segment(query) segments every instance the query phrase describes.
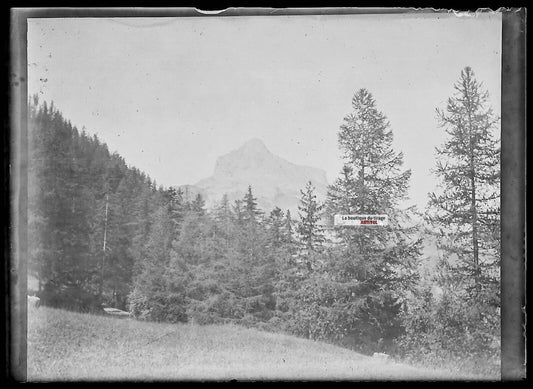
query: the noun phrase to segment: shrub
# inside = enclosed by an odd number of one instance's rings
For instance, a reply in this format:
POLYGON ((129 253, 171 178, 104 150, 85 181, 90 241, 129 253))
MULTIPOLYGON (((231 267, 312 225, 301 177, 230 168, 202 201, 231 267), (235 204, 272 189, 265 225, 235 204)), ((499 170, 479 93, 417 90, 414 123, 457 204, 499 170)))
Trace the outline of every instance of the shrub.
POLYGON ((478 373, 488 373, 500 368, 500 335, 499 316, 496 311, 480 305, 469 304, 464 300, 446 294, 437 300, 427 290, 420 302, 412 301, 410 311, 405 313, 404 319, 406 333, 397 340, 398 352, 401 356, 412 362, 433 366, 438 365, 478 373))

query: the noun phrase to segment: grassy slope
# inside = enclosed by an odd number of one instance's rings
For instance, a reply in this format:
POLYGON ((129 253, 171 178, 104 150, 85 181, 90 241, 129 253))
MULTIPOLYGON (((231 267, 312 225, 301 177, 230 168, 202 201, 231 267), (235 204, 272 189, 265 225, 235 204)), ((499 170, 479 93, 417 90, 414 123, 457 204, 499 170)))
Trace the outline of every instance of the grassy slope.
POLYGON ((471 378, 439 371, 416 368, 392 362, 383 362, 336 346, 280 334, 275 334, 229 325, 200 326, 153 323, 76 313, 42 307, 28 312, 28 381, 64 380, 145 380, 200 380, 255 379, 344 379, 367 380, 458 379, 471 378))

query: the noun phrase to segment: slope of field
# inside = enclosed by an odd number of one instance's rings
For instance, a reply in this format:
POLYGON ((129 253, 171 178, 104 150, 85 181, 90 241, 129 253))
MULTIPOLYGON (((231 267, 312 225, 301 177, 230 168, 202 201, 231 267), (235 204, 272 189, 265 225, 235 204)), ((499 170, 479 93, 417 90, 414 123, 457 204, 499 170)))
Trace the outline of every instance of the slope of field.
POLYGON ((320 380, 409 380, 466 379, 475 377, 462 377, 450 372, 422 369, 388 361, 382 361, 331 345, 280 334, 276 334, 229 325, 214 325, 206 326, 154 323, 77 313, 42 307, 28 312, 28 381, 74 380, 297 380, 301 379, 320 380))

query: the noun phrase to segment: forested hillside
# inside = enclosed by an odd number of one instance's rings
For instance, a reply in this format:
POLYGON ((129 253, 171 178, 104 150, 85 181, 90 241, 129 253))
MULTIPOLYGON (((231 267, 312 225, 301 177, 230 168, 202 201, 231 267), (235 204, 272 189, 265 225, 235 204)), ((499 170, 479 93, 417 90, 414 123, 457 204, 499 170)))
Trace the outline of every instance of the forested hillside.
POLYGON ((52 104, 44 102, 40 106, 36 96, 29 104, 29 232, 30 274, 35 275, 39 282, 39 295, 45 304, 80 309, 94 309, 104 301, 124 307, 135 269, 139 265, 154 211, 165 204, 165 192, 140 171, 127 165, 120 155, 110 153, 106 145, 95 136, 91 136, 71 125, 52 104))
POLYGON ((137 319, 168 322, 233 323, 335 343, 364 353, 385 352, 430 363, 456 363, 479 371, 497 369, 499 354, 499 149, 488 131, 496 121, 484 107, 486 97, 466 67, 457 86, 458 95, 439 116, 452 139, 445 149, 451 155, 442 155, 438 166, 445 190, 443 194, 431 194, 426 227, 412 223, 413 209, 401 209, 399 204, 407 195, 411 171, 403 168, 403 153, 394 149, 392 128, 369 91, 362 89, 353 94, 352 111, 344 119, 337 138, 344 167, 329 190, 325 204, 318 201, 312 183, 301 189, 298 218, 282 208, 260 209, 251 185, 243 198, 230 202, 225 195, 209 210, 200 195, 189 201, 179 189, 159 187, 144 173, 126 163, 118 153, 110 153, 105 143, 70 124, 53 105, 33 98, 29 103, 30 160, 29 165, 29 270, 40 281, 38 294, 45 305, 85 311, 100 310, 103 304, 129 310, 137 319), (352 228, 319 224, 322 217, 331 221, 335 214, 388 214, 389 225, 352 228), (434 235, 442 254, 434 274, 420 273, 422 240, 425 233, 434 235), (452 176, 443 167, 456 157, 459 162, 452 176), (489 156, 479 152, 488 145, 494 146, 489 156), (472 118, 466 128, 463 118, 472 118), (441 294, 432 292, 437 285, 441 294))

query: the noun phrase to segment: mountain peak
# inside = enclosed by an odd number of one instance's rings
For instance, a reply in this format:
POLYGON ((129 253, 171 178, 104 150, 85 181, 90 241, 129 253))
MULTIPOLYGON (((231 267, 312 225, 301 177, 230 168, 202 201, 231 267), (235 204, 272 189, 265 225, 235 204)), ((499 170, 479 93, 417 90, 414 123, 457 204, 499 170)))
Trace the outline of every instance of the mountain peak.
POLYGON ((212 176, 199 181, 196 185, 208 199, 207 203, 213 203, 220 200, 225 193, 231 201, 242 198, 250 185, 260 207, 267 212, 277 206, 285 210, 289 209, 296 214, 300 193, 300 189, 304 188, 308 181, 312 181, 318 198, 324 198, 327 191, 327 184, 325 172, 321 169, 295 164, 280 157, 269 151, 262 140, 257 138, 252 138, 238 148, 218 158, 212 176))
POLYGON ((269 152, 269 151, 262 140, 258 138, 253 138, 244 143, 240 148, 240 150, 244 150, 256 152, 269 152))

